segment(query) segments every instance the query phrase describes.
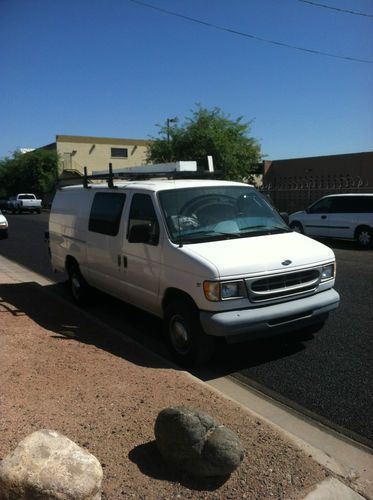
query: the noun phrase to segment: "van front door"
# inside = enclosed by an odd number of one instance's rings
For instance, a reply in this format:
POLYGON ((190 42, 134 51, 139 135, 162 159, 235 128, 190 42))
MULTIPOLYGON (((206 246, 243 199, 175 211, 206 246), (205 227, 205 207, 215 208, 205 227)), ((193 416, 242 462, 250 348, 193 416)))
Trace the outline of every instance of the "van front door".
POLYGON ((323 198, 317 202, 312 205, 307 211, 307 215, 304 219, 304 230, 306 235, 320 237, 329 237, 329 232, 330 218, 332 215, 331 211, 332 203, 332 198, 323 198))
POLYGON ((126 232, 123 239, 123 245, 121 255, 123 266, 125 270, 121 276, 124 281, 123 286, 123 290, 126 296, 126 300, 132 304, 154 313, 159 312, 159 282, 162 254, 160 241, 160 227, 151 196, 147 194, 139 193, 135 193, 132 197, 128 218, 126 232))

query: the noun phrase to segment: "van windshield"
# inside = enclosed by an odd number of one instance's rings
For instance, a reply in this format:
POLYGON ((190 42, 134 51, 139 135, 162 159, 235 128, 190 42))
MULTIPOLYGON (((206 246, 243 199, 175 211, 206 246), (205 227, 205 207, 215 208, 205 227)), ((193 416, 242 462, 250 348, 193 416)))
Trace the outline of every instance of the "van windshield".
POLYGON ((247 237, 291 231, 279 214, 261 194, 253 188, 248 186, 226 186, 209 186, 166 190, 158 193, 161 208, 163 212, 171 240, 176 243, 196 243, 226 239, 247 237))

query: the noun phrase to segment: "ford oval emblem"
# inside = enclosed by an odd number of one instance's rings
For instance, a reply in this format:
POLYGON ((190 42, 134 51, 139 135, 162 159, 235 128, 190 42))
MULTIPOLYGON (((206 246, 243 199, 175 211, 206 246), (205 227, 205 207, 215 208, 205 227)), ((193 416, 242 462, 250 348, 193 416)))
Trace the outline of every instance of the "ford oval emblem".
POLYGON ((293 262, 290 260, 284 260, 281 264, 285 266, 289 265, 293 262))

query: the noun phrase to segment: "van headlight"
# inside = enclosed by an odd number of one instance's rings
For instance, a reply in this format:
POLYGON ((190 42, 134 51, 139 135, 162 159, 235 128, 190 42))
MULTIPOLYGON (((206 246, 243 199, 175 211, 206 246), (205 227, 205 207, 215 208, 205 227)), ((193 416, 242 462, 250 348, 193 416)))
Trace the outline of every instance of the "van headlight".
POLYGON ((5 228, 7 228, 8 227, 8 223, 5 221, 0 221, 0 227, 5 228))
POLYGON ((203 284, 204 293, 207 300, 212 301, 218 301, 234 299, 238 299, 242 298, 246 296, 246 291, 244 283, 241 279, 236 281, 225 281, 221 282, 209 281, 205 281, 203 284))
POLYGON ((330 280, 331 279, 335 278, 336 272, 336 263, 331 263, 333 264, 329 264, 322 267, 321 280, 322 281, 330 280))

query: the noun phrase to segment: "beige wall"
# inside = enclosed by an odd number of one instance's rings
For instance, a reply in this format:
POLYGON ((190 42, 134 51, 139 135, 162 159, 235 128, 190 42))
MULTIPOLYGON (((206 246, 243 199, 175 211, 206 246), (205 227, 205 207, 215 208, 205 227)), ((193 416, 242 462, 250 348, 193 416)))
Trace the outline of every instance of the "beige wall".
POLYGON ((83 173, 86 165, 88 174, 96 170, 105 170, 111 162, 114 169, 146 164, 146 154, 148 141, 132 139, 122 139, 76 136, 66 136, 56 135, 56 148, 62 162, 62 169, 73 169, 83 173), (111 157, 111 148, 126 148, 128 151, 128 158, 115 158, 111 157))

